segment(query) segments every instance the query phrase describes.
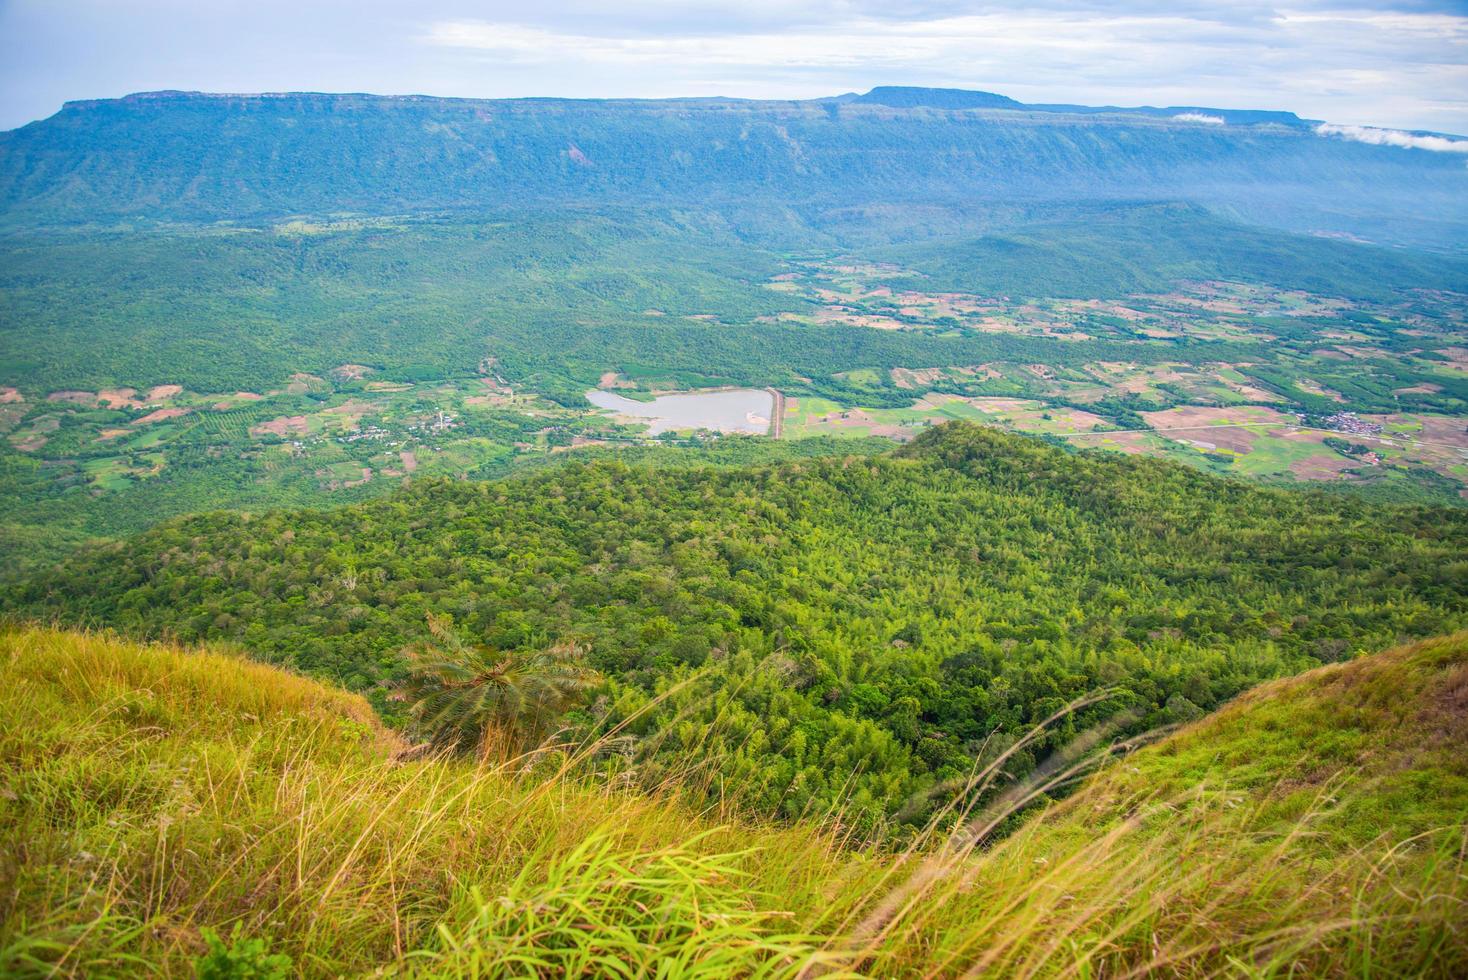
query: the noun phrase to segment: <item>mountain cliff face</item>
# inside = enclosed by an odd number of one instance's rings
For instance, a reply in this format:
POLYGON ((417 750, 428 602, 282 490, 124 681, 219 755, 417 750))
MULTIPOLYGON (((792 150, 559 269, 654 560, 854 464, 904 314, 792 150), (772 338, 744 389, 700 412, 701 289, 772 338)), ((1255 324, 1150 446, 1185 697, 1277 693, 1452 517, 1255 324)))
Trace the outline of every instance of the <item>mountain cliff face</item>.
POLYGON ((925 90, 877 90, 853 101, 761 102, 726 100, 584 101, 536 99, 501 101, 321 94, 213 95, 163 92, 66 105, 55 117, 0 135, 0 222, 7 226, 129 220, 209 221, 342 212, 382 214, 548 204, 659 203, 795 206, 823 215, 875 203, 959 205, 1087 199, 1182 199, 1276 226, 1425 244, 1461 243, 1468 223, 1468 174, 1459 155, 1365 145, 1274 122, 1205 123, 1163 110, 1091 110, 1084 107, 1024 107, 988 93, 919 97, 925 90))

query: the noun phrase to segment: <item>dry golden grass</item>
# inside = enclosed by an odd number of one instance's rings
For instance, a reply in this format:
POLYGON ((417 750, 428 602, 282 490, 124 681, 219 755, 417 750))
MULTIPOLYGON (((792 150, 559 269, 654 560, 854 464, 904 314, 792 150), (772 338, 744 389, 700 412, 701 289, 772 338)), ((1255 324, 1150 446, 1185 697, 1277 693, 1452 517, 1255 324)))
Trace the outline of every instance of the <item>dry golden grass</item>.
POLYGON ((1170 739, 1118 761, 996 846, 986 832, 1029 794, 1068 777, 1064 766, 1010 789, 1001 803, 945 821, 901 853, 846 846, 833 822, 776 827, 693 807, 674 787, 650 797, 600 783, 562 754, 491 767, 455 757, 394 761, 401 746, 357 697, 232 656, 48 630, 10 629, 0 641, 0 975, 192 975, 205 927, 262 939, 308 977, 385 972, 487 976, 804 976, 1453 975, 1468 971, 1464 823, 1468 786, 1462 731, 1468 642, 1460 635, 1275 685, 1170 739))

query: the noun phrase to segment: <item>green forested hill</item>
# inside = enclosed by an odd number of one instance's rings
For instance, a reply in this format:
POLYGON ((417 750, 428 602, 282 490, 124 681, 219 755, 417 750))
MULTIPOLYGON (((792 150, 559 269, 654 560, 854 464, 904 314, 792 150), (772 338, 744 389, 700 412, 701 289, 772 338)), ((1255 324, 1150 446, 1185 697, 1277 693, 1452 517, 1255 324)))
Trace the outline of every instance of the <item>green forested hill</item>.
MULTIPOLYGON (((1007 360, 1068 366, 1093 361, 1268 359, 1271 349, 1253 342, 1054 340, 1005 334, 903 332, 777 321, 778 313, 811 313, 811 301, 765 288, 771 277, 792 268, 790 248, 829 247, 830 238, 813 225, 795 221, 773 241, 730 227, 730 216, 714 210, 657 207, 503 212, 474 219, 136 233, 19 234, 0 239, 0 380, 35 396, 66 388, 181 383, 195 391, 267 390, 299 371, 323 374, 343 363, 369 364, 389 379, 469 377, 488 356, 511 381, 576 398, 608 368, 709 384, 808 386, 839 398, 844 388, 832 375, 860 368, 927 367, 1007 360)), ((975 239, 941 239, 870 252, 908 267, 890 281, 922 289, 959 289, 983 296, 1116 298, 1210 278, 1322 292, 1323 296, 1408 299, 1414 290, 1468 291, 1468 259, 1309 238, 1245 226, 1188 205, 1057 206, 1050 219, 975 239)), ((1309 323, 1298 326, 1312 339, 1322 330, 1309 323)))
POLYGON ((608 678, 604 695, 577 725, 612 724, 679 679, 692 678, 631 727, 646 739, 629 765, 646 780, 700 759, 764 810, 796 814, 853 794, 853 813, 922 820, 911 794, 966 772, 990 735, 1013 736, 1078 694, 1114 687, 1115 698, 1072 723, 1131 708, 1135 726, 1187 720, 1255 682, 1414 636, 1438 634, 1468 623, 1468 514, 1458 510, 1371 507, 1326 496, 1248 488, 1155 460, 1071 453, 973 426, 953 424, 929 432, 897 457, 820 458, 744 468, 657 469, 595 461, 484 484, 420 481, 386 499, 338 510, 206 515, 170 522, 116 546, 95 548, 5 591, 11 612, 119 627, 138 634, 234 640, 256 655, 371 692, 400 671, 396 650, 422 633, 426 612, 451 615, 463 633, 506 649, 579 641, 608 678))
POLYGON ((1253 282, 1353 298, 1377 299, 1432 282, 1449 291, 1468 293, 1468 261, 1418 252, 1372 248, 1321 239, 1295 238, 1286 248, 1275 232, 1226 221, 1195 206, 1159 205, 1148 207, 1096 209, 1080 217, 1067 217, 971 240, 943 240, 902 245, 876 253, 902 266, 926 274, 927 287, 962 289, 986 294, 1091 297, 1167 291, 1179 281, 1217 279, 1253 282))

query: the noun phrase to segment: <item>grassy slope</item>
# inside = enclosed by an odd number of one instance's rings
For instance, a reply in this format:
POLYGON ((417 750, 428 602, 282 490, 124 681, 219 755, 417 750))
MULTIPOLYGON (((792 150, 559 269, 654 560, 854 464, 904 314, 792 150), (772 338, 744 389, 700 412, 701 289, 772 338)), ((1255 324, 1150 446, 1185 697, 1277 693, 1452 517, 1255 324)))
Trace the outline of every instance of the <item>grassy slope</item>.
MULTIPOLYGON (((494 483, 419 481, 387 501, 337 511, 198 516, 86 556, 0 592, 0 607, 26 617, 119 628, 144 637, 240 642, 257 656, 365 692, 389 715, 396 712, 380 684, 402 676, 401 648, 422 636, 425 611, 451 615, 462 632, 505 650, 576 639, 607 678, 598 707, 577 716, 578 732, 605 731, 681 677, 698 677, 630 726, 637 744, 620 754, 647 786, 697 760, 767 812, 793 817, 843 799, 873 832, 920 826, 928 814, 911 796, 927 787, 937 807, 996 730, 1016 737, 1069 699, 1116 684, 1141 728, 1191 717, 1254 684, 1358 652, 1468 626, 1461 563, 1468 550, 1468 511, 1380 511, 1217 481, 1165 462, 1095 454, 1068 455, 1030 440, 954 422, 891 458, 825 458, 743 468, 646 469, 605 461, 494 483)), ((1080 727, 1118 710, 1110 704, 1073 720, 1080 727)))
POLYGON ((68 632, 12 629, 0 635, 0 878, 0 974, 188 974, 203 925, 265 937, 308 975, 353 974, 387 961, 404 970, 482 975, 636 971, 652 956, 684 956, 688 975, 792 975, 811 961, 881 975, 1079 973, 1154 965, 1191 975, 1217 970, 1264 976, 1296 966, 1317 974, 1450 975, 1468 965, 1463 825, 1468 808, 1468 634, 1419 644, 1263 687, 1195 726, 1104 771, 1079 792, 988 852, 933 835, 920 850, 896 856, 843 850, 827 830, 721 822, 719 813, 692 814, 677 799, 633 795, 557 773, 554 759, 528 774, 435 760, 392 762, 395 744, 357 697, 222 653, 130 644, 68 632))

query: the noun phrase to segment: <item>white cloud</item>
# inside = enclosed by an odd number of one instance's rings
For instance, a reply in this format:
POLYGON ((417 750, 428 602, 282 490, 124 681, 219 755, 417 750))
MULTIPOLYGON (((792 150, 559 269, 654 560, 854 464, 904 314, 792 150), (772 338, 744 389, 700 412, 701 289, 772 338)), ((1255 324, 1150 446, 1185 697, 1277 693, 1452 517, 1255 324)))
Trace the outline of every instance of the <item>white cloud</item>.
POLYGON ((1179 121, 1220 126, 1225 125, 1225 119, 1221 117, 1204 113, 1190 112, 1175 114, 1172 118, 1179 121))
MULTIPOLYGON (((1191 2, 1102 4, 1064 0, 1037 0, 1038 4, 973 6, 945 0, 902 0, 883 17, 865 0, 793 0, 793 11, 769 0, 749 0, 747 14, 732 22, 682 13, 654 30, 641 18, 616 24, 601 18, 536 17, 528 7, 480 19, 443 17, 427 20, 416 39, 446 66, 461 62, 524 79, 545 73, 565 81, 597 78, 599 92, 611 95, 722 95, 801 98, 892 84, 988 89, 1025 101, 1129 105, 1211 105, 1230 108, 1292 110, 1307 118, 1409 126, 1442 131, 1468 130, 1468 42, 1468 16, 1309 8, 1310 0, 1294 0, 1307 10, 1278 12, 1271 4, 1241 0, 1247 10, 1191 2)), ((629 0, 637 11, 663 6, 660 0, 629 0)), ((699 10, 716 0, 691 0, 699 10)))
POLYGON ((1419 135, 1399 130, 1347 125, 1322 124, 1315 129, 1316 133, 1322 136, 1334 136, 1370 144, 1442 152, 1468 154, 1468 141, 1430 135, 1419 135))
POLYGON ((778 65, 814 68, 876 66, 912 66, 965 59, 981 67, 1011 55, 1044 52, 1056 60, 1106 63, 1107 55, 1137 57, 1148 47, 1146 38, 1164 36, 1220 39, 1230 28, 1177 17, 1076 14, 989 13, 896 23, 857 18, 811 28, 735 33, 692 32, 649 35, 586 34, 511 23, 468 20, 432 22, 423 38, 432 45, 490 52, 509 57, 551 61, 572 57, 608 63, 622 62, 754 66, 778 65))
POLYGON ((1452 14, 1435 14, 1398 11, 1326 10, 1317 12, 1297 11, 1283 11, 1274 18, 1281 26, 1330 25, 1367 28, 1371 30, 1423 35, 1432 38, 1441 38, 1455 34, 1460 35, 1468 26, 1468 18, 1452 14))

